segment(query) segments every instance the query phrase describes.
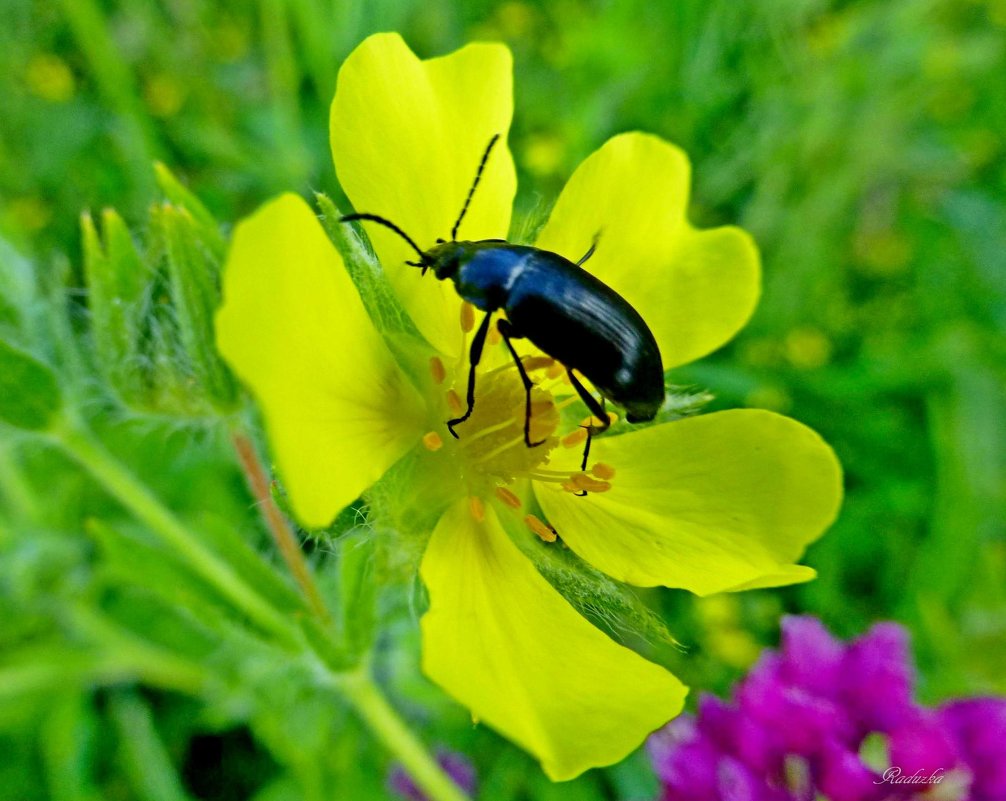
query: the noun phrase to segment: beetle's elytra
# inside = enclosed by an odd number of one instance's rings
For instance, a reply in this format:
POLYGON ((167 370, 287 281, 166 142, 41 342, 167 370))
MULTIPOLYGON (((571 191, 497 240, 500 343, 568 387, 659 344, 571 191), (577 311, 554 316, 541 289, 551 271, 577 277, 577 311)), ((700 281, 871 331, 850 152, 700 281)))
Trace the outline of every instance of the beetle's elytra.
MULTIPOLYGON (((524 434, 526 446, 535 447, 529 436, 532 384, 512 344, 513 339, 525 338, 564 366, 575 389, 602 426, 588 428, 588 436, 606 430, 609 424, 603 405, 604 398, 624 408, 629 423, 653 420, 664 400, 662 360, 654 336, 640 315, 625 299, 581 266, 594 254, 598 238, 576 264, 558 254, 533 247, 508 243, 504 240, 457 241, 456 235, 480 180, 487 161, 499 137, 498 133, 489 141, 461 211, 451 231, 451 241, 440 240, 425 252, 393 222, 374 214, 360 213, 343 216, 341 221, 370 221, 383 225, 402 237, 418 253, 418 260, 407 264, 435 272, 436 279, 453 281, 459 296, 486 313, 475 335, 470 351, 466 412, 446 424, 456 439, 454 427, 469 418, 475 405, 475 376, 493 313, 502 310, 507 318, 497 320, 498 329, 513 357, 525 389, 526 400, 524 434), (574 370, 586 377, 602 396, 602 403, 592 396, 574 374, 574 370)), ((586 465, 590 442, 588 437, 582 463, 586 465)))

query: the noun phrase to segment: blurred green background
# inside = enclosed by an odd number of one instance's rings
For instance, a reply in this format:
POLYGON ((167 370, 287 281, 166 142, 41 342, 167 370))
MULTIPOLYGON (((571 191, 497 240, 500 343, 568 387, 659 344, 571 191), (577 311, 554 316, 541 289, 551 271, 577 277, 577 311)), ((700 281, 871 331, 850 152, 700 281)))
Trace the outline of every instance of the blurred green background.
MULTIPOLYGON (((673 375, 677 383, 710 389, 717 407, 752 406, 782 411, 816 428, 836 449, 846 470, 847 498, 840 521, 807 555, 821 577, 800 588, 699 601, 670 591, 645 594, 688 650, 662 656, 691 686, 724 693, 764 645, 774 644, 780 613, 808 610, 846 637, 882 617, 903 621, 913 632, 923 700, 1006 689, 1006 0, 862 0, 858 2, 502 2, 286 0, 125 2, 0 0, 0 262, 32 267, 41 287, 38 313, 62 319, 64 338, 84 337, 86 324, 79 213, 113 205, 142 239, 158 191, 151 163, 161 159, 228 225, 280 190, 323 190, 338 198, 327 142, 327 112, 340 60, 369 32, 398 29, 421 57, 443 54, 474 38, 505 41, 515 52, 516 115, 511 140, 521 178, 516 229, 539 222, 576 164, 616 132, 644 128, 683 146, 694 163, 693 221, 699 226, 741 223, 760 243, 765 267, 765 295, 753 322, 728 348, 673 375)), ((308 686, 238 633, 221 641, 200 634, 182 600, 159 597, 152 566, 129 537, 130 518, 63 456, 3 429, 0 443, 0 799, 380 798, 387 757, 346 710, 308 686)), ((656 786, 642 755, 567 785, 550 786, 529 758, 470 721, 418 675, 416 626, 406 587, 387 604, 378 670, 425 741, 466 751, 480 772, 485 799, 648 799, 656 786)), ((94 409, 95 422, 109 446, 175 509, 207 528, 240 525, 263 537, 224 434, 211 423, 94 409)), ((96 382, 86 361, 65 350, 52 357, 79 387, 96 382)))

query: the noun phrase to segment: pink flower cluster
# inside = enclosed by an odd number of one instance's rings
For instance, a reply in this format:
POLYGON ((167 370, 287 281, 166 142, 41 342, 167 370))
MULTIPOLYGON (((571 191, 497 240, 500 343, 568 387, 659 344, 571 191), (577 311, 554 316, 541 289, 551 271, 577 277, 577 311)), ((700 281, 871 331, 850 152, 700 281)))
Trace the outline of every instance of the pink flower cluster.
POLYGON ((832 801, 899 801, 937 798, 955 801, 1006 801, 1006 698, 982 698, 954 701, 932 711, 913 701, 914 674, 906 630, 895 623, 878 623, 867 634, 848 644, 838 641, 813 617, 786 617, 782 624, 782 648, 766 652, 738 687, 730 704, 708 695, 700 699, 697 716, 681 716, 651 737, 647 746, 663 786, 662 801, 812 801, 823 797, 832 801), (878 752, 887 755, 883 765, 877 765, 878 752))

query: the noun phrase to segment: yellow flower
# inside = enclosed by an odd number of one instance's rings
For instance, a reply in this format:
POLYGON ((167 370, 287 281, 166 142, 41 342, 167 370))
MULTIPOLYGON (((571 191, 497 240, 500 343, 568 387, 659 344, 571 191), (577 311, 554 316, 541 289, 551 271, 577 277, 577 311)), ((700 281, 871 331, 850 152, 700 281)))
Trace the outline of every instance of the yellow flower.
MULTIPOLYGON (((532 450, 523 445, 523 389, 500 344, 489 347, 478 377, 475 412, 452 440, 443 422, 456 414, 467 376, 466 345, 472 323, 451 286, 402 263, 416 255, 391 232, 373 225, 368 233, 391 284, 422 337, 378 331, 316 217, 301 199, 284 194, 237 227, 228 260, 217 327, 220 350, 257 399, 294 512, 306 526, 323 526, 392 468, 398 503, 408 504, 410 525, 432 528, 420 569, 431 603, 422 621, 424 672, 483 721, 537 756, 550 777, 559 781, 622 758, 681 708, 687 690, 676 678, 590 625, 538 572, 526 554, 557 534, 573 552, 616 579, 638 585, 685 588, 699 595, 806 581, 814 571, 793 563, 835 517, 840 501, 840 469, 830 449, 814 432, 787 418, 759 410, 723 411, 596 438, 587 472, 581 472, 577 428, 562 425, 561 409, 574 402, 555 365, 529 351, 527 363, 536 380, 532 436, 548 442, 532 450)), ((363 42, 342 66, 330 121, 333 154, 340 183, 356 209, 389 217, 425 248, 449 234, 489 138, 503 133, 459 233, 459 239, 501 238, 508 233, 516 176, 505 140, 512 113, 511 55, 502 45, 473 44, 443 58, 422 61, 394 34, 380 34, 363 42)), ((667 369, 701 356, 726 343, 751 315, 760 288, 756 247, 739 228, 698 231, 685 221, 690 168, 682 151, 655 137, 632 132, 612 139, 575 171, 535 244, 576 260, 601 230, 600 245, 587 267, 639 309, 656 336, 667 369)))

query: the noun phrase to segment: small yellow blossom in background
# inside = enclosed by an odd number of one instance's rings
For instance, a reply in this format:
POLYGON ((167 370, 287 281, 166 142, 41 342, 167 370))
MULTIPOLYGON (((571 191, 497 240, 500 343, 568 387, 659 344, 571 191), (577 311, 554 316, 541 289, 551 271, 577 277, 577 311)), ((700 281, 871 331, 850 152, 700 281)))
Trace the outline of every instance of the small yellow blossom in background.
POLYGON ((25 82, 29 90, 38 97, 53 103, 61 103, 66 102, 72 98, 76 90, 76 82, 73 74, 65 61, 53 54, 36 54, 28 61, 25 72, 25 82))
POLYGON ((799 369, 810 370, 824 366, 829 362, 832 352, 832 344, 824 332, 814 327, 808 326, 800 326, 789 331, 785 339, 785 351, 787 359, 793 366, 799 369))
POLYGON ((700 599, 696 606, 697 616, 703 627, 702 632, 705 648, 722 663, 738 669, 748 669, 757 659, 760 652, 760 644, 744 627, 739 605, 735 596, 726 594, 720 594, 700 599))
POLYGON ((159 118, 170 118, 180 111, 185 101, 186 93, 184 86, 171 76, 163 73, 151 76, 144 84, 143 93, 146 103, 152 115, 159 118))
MULTIPOLYGON (((224 275, 224 303, 217 316, 218 347, 261 406, 275 460, 296 515, 305 526, 320 528, 394 467, 394 483, 379 498, 398 507, 394 518, 423 529, 428 541, 420 570, 431 603, 421 622, 424 672, 486 723, 537 756, 548 776, 559 781, 626 757, 649 733, 680 712, 687 690, 673 675, 607 636, 584 618, 540 575, 528 553, 564 546, 614 578, 634 585, 680 587, 702 595, 807 581, 814 571, 794 563, 836 516, 841 498, 840 468, 831 450, 814 432, 793 420, 762 410, 731 410, 598 437, 583 471, 578 429, 563 429, 561 410, 576 402, 554 361, 528 348, 524 364, 534 377, 532 436, 547 443, 531 450, 523 444, 523 388, 500 343, 491 343, 480 367, 474 412, 453 440, 443 421, 456 415, 464 393, 473 317, 450 286, 403 264, 415 256, 397 236, 382 228, 367 229, 371 243, 417 334, 379 331, 312 210, 299 197, 285 195, 267 204, 236 228, 224 275)), ((356 209, 390 218, 424 248, 449 235, 489 139, 502 134, 458 235, 462 241, 507 237, 517 176, 505 141, 512 114, 512 55, 502 44, 473 44, 442 58, 421 61, 395 34, 379 34, 362 42, 341 67, 331 115, 332 151, 340 184, 356 209)), ((734 227, 697 231, 686 220, 691 167, 681 150, 650 134, 628 133, 613 137, 575 171, 535 244, 576 260, 599 230, 603 236, 587 268, 625 297, 648 321, 668 369, 705 355, 728 341, 751 316, 761 287, 758 254, 748 235, 734 227)))
POLYGON ((37 231, 45 227, 52 218, 52 207, 39 197, 23 197, 11 200, 7 205, 7 212, 21 230, 29 232, 37 231))

